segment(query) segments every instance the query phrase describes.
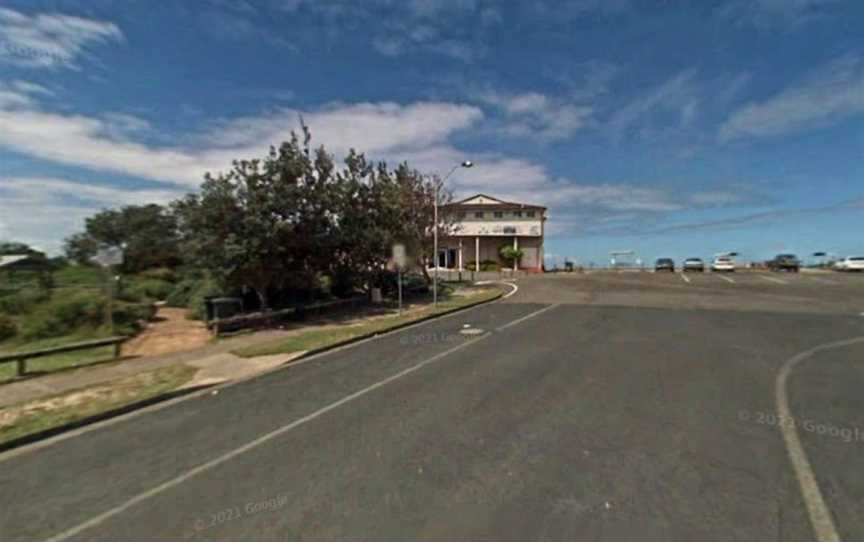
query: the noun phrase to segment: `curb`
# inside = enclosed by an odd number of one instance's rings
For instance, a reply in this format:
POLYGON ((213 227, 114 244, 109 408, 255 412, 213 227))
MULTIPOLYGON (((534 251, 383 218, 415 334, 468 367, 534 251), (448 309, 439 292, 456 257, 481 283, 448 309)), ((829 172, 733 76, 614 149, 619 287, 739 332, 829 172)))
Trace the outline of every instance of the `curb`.
POLYGON ((487 303, 493 302, 499 300, 505 294, 499 290, 497 295, 491 298, 471 303, 463 306, 457 307, 441 312, 428 315, 421 318, 376 331, 367 333, 324 346, 308 350, 301 355, 291 360, 288 364, 299 361, 311 356, 378 336, 400 330, 410 326, 418 324, 487 303))
POLYGON ((70 438, 77 429, 84 432, 121 420, 128 416, 133 416, 160 409, 185 400, 200 396, 210 390, 216 390, 235 385, 276 372, 294 364, 309 361, 314 357, 329 351, 343 348, 435 319, 444 317, 485 304, 499 301, 505 295, 501 290, 494 297, 426 316, 388 328, 359 336, 305 352, 304 354, 270 369, 242 378, 218 384, 176 389, 156 396, 48 429, 22 436, 0 444, 0 462, 51 444, 53 439, 70 438), (25 448, 32 445, 33 449, 25 448))
POLYGON ((212 387, 208 384, 189 388, 180 388, 122 406, 107 410, 87 417, 50 428, 18 437, 0 444, 0 453, 4 452, 53 437, 66 432, 113 418, 166 401, 178 398, 212 387))

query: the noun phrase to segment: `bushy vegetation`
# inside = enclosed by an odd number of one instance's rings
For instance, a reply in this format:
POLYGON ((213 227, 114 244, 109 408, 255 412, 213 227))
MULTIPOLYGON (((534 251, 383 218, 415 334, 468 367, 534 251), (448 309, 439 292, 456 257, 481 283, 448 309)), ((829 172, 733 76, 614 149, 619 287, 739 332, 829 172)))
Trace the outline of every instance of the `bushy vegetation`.
POLYGON ((5 296, 0 297, 0 313, 5 313, 9 315, 21 315, 31 310, 40 303, 48 299, 50 295, 48 291, 40 288, 27 287, 5 296))
POLYGON ((104 294, 87 291, 79 291, 61 296, 57 296, 39 305, 24 317, 22 328, 22 337, 29 340, 35 340, 65 335, 82 328, 94 329, 103 325, 106 319, 107 299, 104 294))
POLYGON ((499 254, 501 258, 505 263, 508 267, 512 267, 523 258, 523 250, 514 248, 513 246, 508 244, 509 245, 504 245, 499 248, 499 254))
POLYGON ((174 289, 174 285, 172 283, 162 280, 150 278, 145 278, 132 281, 131 283, 123 288, 123 292, 128 295, 127 299, 132 300, 149 300, 160 301, 164 300, 171 294, 174 289))
POLYGON ((491 260, 485 260, 480 262, 480 271, 501 271, 501 266, 499 262, 491 260))
MULTIPOLYGON (((128 280, 131 291, 120 290, 112 310, 114 329, 110 328, 108 287, 109 273, 102 269, 87 265, 73 265, 59 260, 53 262, 49 273, 19 273, 14 283, 9 284, 0 297, 0 342, 6 342, 16 349, 26 344, 68 340, 117 334, 133 334, 140 330, 142 323, 152 318, 155 312, 154 300, 167 295, 173 287, 171 283, 153 278, 131 276, 128 280)), ((121 283, 127 282, 127 278, 122 278, 121 283)))
POLYGON ((17 324, 12 318, 4 314, 0 314, 0 342, 10 339, 16 336, 18 332, 17 324))
POLYGON ((138 277, 145 279, 151 279, 171 283, 177 282, 178 272, 174 269, 166 267, 159 267, 157 268, 147 269, 138 273, 138 277))
MULTIPOLYGON (((109 333, 108 324, 108 298, 104 293, 96 291, 77 291, 60 296, 56 296, 38 306, 22 318, 21 338, 27 340, 36 340, 73 335, 100 335, 109 333)), ((140 329, 141 323, 152 318, 155 313, 155 307, 150 303, 133 303, 115 302, 112 312, 115 326, 114 332, 120 334, 133 334, 140 329)))

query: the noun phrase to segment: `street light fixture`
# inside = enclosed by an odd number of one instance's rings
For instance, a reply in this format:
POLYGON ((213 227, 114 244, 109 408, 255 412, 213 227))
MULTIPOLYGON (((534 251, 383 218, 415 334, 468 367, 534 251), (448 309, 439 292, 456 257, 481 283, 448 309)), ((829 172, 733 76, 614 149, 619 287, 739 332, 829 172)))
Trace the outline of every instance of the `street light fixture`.
POLYGON ((461 164, 455 165, 445 177, 439 182, 435 184, 434 205, 434 219, 433 236, 434 240, 433 259, 434 264, 433 273, 433 306, 437 308, 438 300, 438 269, 439 265, 438 242, 438 208, 439 190, 454 172, 459 168, 470 168, 475 165, 469 160, 464 160, 461 164))

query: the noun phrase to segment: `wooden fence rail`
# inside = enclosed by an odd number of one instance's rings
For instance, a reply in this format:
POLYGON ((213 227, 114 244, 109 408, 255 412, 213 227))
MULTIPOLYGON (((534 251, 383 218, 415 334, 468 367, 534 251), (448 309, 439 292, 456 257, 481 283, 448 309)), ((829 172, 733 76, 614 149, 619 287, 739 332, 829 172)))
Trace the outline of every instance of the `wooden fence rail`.
POLYGON ((73 343, 55 347, 37 350, 0 354, 0 364, 17 362, 17 375, 22 376, 26 374, 26 360, 79 350, 92 349, 107 346, 114 346, 114 359, 120 357, 121 344, 129 338, 125 336, 117 336, 108 338, 73 343))

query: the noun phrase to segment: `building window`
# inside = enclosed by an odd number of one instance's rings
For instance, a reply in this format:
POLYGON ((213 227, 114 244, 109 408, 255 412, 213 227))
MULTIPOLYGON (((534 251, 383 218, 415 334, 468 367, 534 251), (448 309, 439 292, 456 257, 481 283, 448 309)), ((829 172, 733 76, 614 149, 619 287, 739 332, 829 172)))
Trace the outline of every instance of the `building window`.
POLYGON ((501 218, 503 217, 503 213, 501 212, 494 212, 494 218, 501 218))
POLYGON ((527 213, 527 217, 532 218, 536 217, 535 216, 535 212, 533 211, 528 211, 527 213))
POLYGON ((458 212, 457 214, 457 218, 461 220, 466 218, 466 213, 464 212, 458 212))
POLYGON ((523 217, 522 216, 522 212, 520 211, 515 211, 514 213, 514 217, 519 218, 523 217))
POLYGON ((484 218, 484 212, 480 211, 482 212, 476 212, 474 213, 474 217, 480 219, 484 218))

